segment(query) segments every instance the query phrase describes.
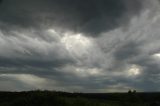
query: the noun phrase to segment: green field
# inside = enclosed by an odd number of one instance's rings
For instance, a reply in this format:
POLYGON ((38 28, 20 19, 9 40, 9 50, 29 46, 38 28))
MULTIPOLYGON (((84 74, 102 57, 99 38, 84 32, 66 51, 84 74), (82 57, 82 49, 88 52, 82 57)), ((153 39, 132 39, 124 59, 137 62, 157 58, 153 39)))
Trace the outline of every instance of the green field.
POLYGON ((160 97, 160 93, 71 93, 48 91, 31 91, 27 92, 0 92, 0 106, 159 106, 160 97))

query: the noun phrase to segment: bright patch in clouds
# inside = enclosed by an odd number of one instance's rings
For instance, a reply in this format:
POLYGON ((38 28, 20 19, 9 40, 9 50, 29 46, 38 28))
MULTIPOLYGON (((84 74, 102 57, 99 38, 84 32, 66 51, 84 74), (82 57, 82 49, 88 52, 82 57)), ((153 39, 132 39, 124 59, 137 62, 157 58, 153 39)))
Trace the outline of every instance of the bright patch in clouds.
POLYGON ((153 57, 158 58, 160 58, 160 53, 157 53, 153 55, 153 57))
POLYGON ((61 41, 65 46, 68 51, 72 54, 79 57, 80 56, 87 54, 88 54, 88 49, 91 47, 92 43, 90 39, 86 37, 81 34, 74 34, 70 33, 66 33, 65 32, 64 37, 62 37, 61 41))
POLYGON ((141 74, 141 70, 142 70, 139 66, 135 65, 132 65, 128 71, 128 75, 131 76, 136 76, 141 74))

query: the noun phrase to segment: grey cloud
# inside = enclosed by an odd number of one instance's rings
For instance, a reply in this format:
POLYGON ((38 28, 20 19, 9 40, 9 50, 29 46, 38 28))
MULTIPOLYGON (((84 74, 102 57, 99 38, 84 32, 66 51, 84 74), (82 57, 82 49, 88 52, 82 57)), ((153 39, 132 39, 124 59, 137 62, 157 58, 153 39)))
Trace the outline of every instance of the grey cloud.
POLYGON ((16 67, 18 68, 27 66, 36 67, 46 68, 55 67, 60 67, 67 64, 76 63, 76 62, 70 54, 69 54, 64 45, 61 44, 60 41, 56 41, 54 37, 47 36, 47 33, 42 31, 46 36, 46 39, 44 39, 37 33, 33 33, 29 34, 28 32, 24 33, 23 33, 16 31, 15 30, 16 33, 9 32, 7 33, 2 33, 0 34, 0 38, 1 42, 0 42, 2 51, 0 51, 0 67, 16 67), (47 40, 47 37, 49 37, 50 41, 47 40))
POLYGON ((142 2, 138 0, 100 0, 102 1, 94 0, 66 0, 68 1, 62 0, 26 0, 28 1, 22 0, 16 0, 12 1, 8 0, 5 0, 0 7, 1 14, 0 18, 1 24, 1 28, 5 29, 5 27, 12 27, 12 28, 16 26, 20 28, 37 28, 54 27, 58 30, 62 29, 63 30, 70 30, 74 32, 78 32, 93 36, 98 36, 98 34, 111 30, 125 24, 126 22, 127 24, 129 20, 130 19, 126 17, 131 17, 134 15, 138 14, 139 12, 142 8, 142 2))
POLYGON ((130 42, 123 45, 116 49, 115 53, 114 54, 115 59, 119 61, 119 60, 122 61, 127 59, 131 59, 131 58, 136 56, 140 54, 140 51, 138 47, 140 46, 140 44, 136 44, 136 42, 130 41, 130 42))
MULTIPOLYGON (((113 89, 118 90, 121 88, 127 90, 131 88, 143 90, 157 90, 160 85, 156 85, 159 81, 159 63, 152 58, 153 53, 159 53, 159 16, 158 10, 148 4, 148 8, 143 11, 144 3, 149 0, 139 1, 141 0, 84 0, 26 0, 3 0, 0 6, 1 15, 0 16, 0 84, 4 87, 0 87, 0 90, 9 87, 9 89, 29 90, 37 87, 27 84, 22 77, 19 80, 19 76, 27 77, 34 79, 45 79, 46 81, 42 88, 47 89, 53 89, 60 90, 89 92, 93 91, 95 92, 108 91, 113 89), (133 65, 136 65, 142 67, 142 71, 139 75, 128 76, 127 70, 133 65), (81 33, 85 39, 78 38, 74 39, 69 39, 70 35, 66 36, 63 33, 70 31, 74 33, 70 33, 73 38, 77 35, 75 33, 81 33), (69 42, 68 46, 72 46, 68 50, 65 44, 65 43, 69 42), (67 42, 62 42, 63 37, 66 37, 67 42), (54 29, 55 32, 48 32, 48 29, 54 29), (79 41, 85 44, 79 46, 79 41), (128 30, 121 30, 126 26, 128 30), (150 17, 151 14, 148 15, 149 12, 154 16, 150 17), (12 86, 7 85, 12 83, 12 86)), ((158 3, 154 1, 153 5, 158 7, 158 3)))
POLYGON ((55 60, 54 59, 54 58, 51 60, 35 59, 33 56, 33 59, 23 59, 19 58, 21 59, 15 58, 8 58, 0 57, 0 67, 16 67, 18 68, 27 66, 34 67, 45 68, 56 67, 60 67, 64 65, 74 63, 74 60, 69 60, 65 59, 67 60, 64 59, 60 60, 61 59, 55 60))

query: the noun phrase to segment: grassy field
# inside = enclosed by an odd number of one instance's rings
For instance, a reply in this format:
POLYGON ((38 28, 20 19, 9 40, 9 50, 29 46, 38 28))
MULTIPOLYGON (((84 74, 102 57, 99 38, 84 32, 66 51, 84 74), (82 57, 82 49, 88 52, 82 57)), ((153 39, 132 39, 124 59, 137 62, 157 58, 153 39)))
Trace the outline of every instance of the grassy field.
POLYGON ((48 91, 30 91, 28 92, 0 92, 0 106, 160 106, 159 102, 160 100, 160 93, 71 93, 48 91))

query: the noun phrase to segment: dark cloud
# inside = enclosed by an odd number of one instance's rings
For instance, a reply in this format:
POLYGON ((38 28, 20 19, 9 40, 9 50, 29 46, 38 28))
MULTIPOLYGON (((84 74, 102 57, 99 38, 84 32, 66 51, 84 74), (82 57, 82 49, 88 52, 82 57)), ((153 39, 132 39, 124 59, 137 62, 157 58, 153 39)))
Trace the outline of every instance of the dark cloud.
POLYGON ((10 58, 0 57, 0 67, 9 67, 7 68, 12 67, 16 67, 18 68, 30 66, 31 67, 47 68, 58 67, 62 67, 64 65, 70 64, 72 63, 73 65, 74 61, 74 60, 65 59, 59 60, 61 59, 56 60, 56 58, 54 61, 54 57, 52 60, 46 59, 46 60, 38 58, 40 59, 33 58, 31 59, 13 58, 10 58))
POLYGON ((119 61, 124 61, 122 60, 130 59, 140 54, 139 45, 141 44, 136 44, 136 42, 131 41, 128 43, 124 44, 116 49, 115 53, 114 54, 115 59, 119 61))
POLYGON ((57 30, 70 30, 75 32, 79 32, 91 35, 92 36, 97 36, 97 34, 111 30, 118 27, 122 25, 122 26, 129 21, 129 17, 131 17, 136 14, 141 10, 142 6, 142 2, 138 0, 100 0, 102 1, 96 0, 43 0, 16 0, 12 1, 8 0, 5 0, 1 6, 0 9, 1 14, 0 18, 1 24, 2 22, 1 27, 7 27, 8 29, 8 26, 13 27, 17 26, 21 28, 22 27, 26 28, 29 27, 36 27, 34 28, 43 27, 50 27, 52 26, 57 28, 57 30))

